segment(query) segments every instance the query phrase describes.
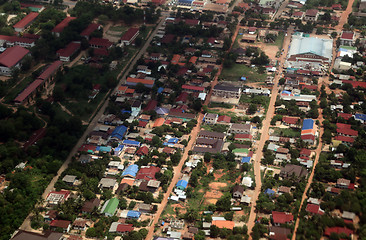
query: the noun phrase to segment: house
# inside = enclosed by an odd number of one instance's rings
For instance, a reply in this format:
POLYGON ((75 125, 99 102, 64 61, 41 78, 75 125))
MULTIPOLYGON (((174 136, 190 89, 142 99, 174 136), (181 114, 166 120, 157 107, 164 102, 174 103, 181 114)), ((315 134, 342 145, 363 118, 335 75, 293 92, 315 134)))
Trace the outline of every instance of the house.
POLYGON ((90 35, 94 32, 101 29, 101 25, 94 23, 90 23, 92 24, 89 24, 87 28, 83 30, 80 34, 80 36, 84 37, 88 40, 90 39, 90 35))
POLYGON ((221 220, 214 220, 212 221, 212 225, 213 225, 221 229, 224 228, 232 230, 234 228, 235 224, 233 221, 221 220))
POLYGON ((176 185, 176 188, 181 190, 185 190, 188 185, 188 181, 182 179, 178 181, 176 185))
POLYGON ((274 240, 281 240, 290 239, 289 237, 291 234, 291 229, 282 227, 274 226, 270 226, 269 229, 269 239, 274 240))
POLYGON ((114 44, 107 39, 101 38, 91 38, 89 41, 89 45, 91 48, 98 49, 108 49, 112 47, 113 45, 114 44))
POLYGON ((235 185, 233 189, 233 198, 241 198, 243 196, 244 188, 244 187, 239 185, 235 185))
POLYGON ((302 148, 300 152, 300 158, 309 158, 311 155, 311 150, 304 148, 302 148))
POLYGON ((158 167, 154 166, 142 166, 138 172, 135 178, 137 180, 146 180, 144 181, 156 180, 155 175, 157 173, 161 171, 162 170, 158 167))
POLYGON ((292 178, 290 177, 294 177, 298 179, 305 177, 306 177, 308 173, 306 169, 300 166, 291 164, 287 164, 285 167, 281 167, 280 176, 281 177, 285 179, 292 178))
POLYGON ((7 48, 0 56, 0 75, 10 76, 12 73, 14 69, 20 69, 22 65, 22 62, 25 57, 29 55, 30 51, 22 47, 18 46, 13 46, 15 47, 7 48))
POLYGON ((99 188, 104 190, 105 189, 113 190, 117 183, 116 179, 108 178, 103 178, 99 181, 98 186, 99 188))
POLYGON ((128 176, 129 177, 135 178, 139 169, 138 165, 134 164, 133 165, 129 165, 123 172, 121 176, 124 177, 128 176))
POLYGON ((110 230, 109 228, 109 233, 115 233, 123 235, 133 231, 134 229, 133 224, 126 224, 117 222, 113 222, 111 225, 110 230))
POLYGON ((237 87, 229 84, 225 84, 221 83, 216 85, 215 86, 213 89, 212 95, 215 96, 223 98, 234 98, 239 99, 241 95, 241 87, 237 87))
POLYGON ((113 198, 111 199, 106 201, 104 205, 101 210, 102 213, 107 217, 112 217, 116 212, 118 207, 119 201, 117 198, 113 198))
POLYGON ((139 34, 139 28, 130 28, 127 30, 128 31, 124 33, 121 38, 121 44, 125 45, 126 46, 130 45, 135 40, 139 34))
POLYGON ((115 128, 110 136, 110 140, 114 140, 121 141, 126 133, 127 131, 127 127, 123 125, 120 125, 115 128))
POLYGON ((233 133, 246 134, 251 134, 252 127, 251 124, 247 124, 233 123, 231 126, 230 130, 229 128, 229 133, 233 133))
POLYGON ((50 210, 48 211, 47 211, 44 217, 44 221, 47 223, 49 223, 57 218, 58 214, 57 210, 50 210))
POLYGON ((150 204, 140 203, 138 205, 138 211, 144 213, 150 213, 152 211, 153 207, 154 206, 150 204))
POLYGON ((280 186, 278 189, 278 193, 290 193, 291 192, 291 188, 289 187, 284 186, 280 186))
POLYGON ((63 233, 58 232, 46 231, 43 233, 30 232, 21 230, 17 230, 11 239, 14 240, 60 240, 64 239, 63 237, 63 233))
POLYGON ((340 39, 340 45, 349 46, 353 46, 355 42, 356 38, 355 37, 355 33, 351 31, 352 32, 348 31, 343 31, 339 39, 340 39))
POLYGON ((218 114, 206 113, 204 117, 204 122, 207 124, 216 124, 218 118, 218 114))
POLYGON ((70 191, 62 190, 64 191, 51 191, 48 195, 46 199, 49 205, 53 205, 54 206, 60 204, 64 202, 68 199, 70 195, 70 191))
POLYGON ((208 130, 201 130, 198 135, 199 139, 200 138, 215 139, 222 140, 224 139, 226 135, 223 133, 207 131, 208 130))
POLYGON ((305 13, 304 20, 306 21, 310 21, 314 22, 318 20, 319 12, 318 10, 314 9, 308 9, 305 13))
POLYGON ((77 53, 80 49, 81 45, 81 43, 75 42, 70 42, 65 48, 61 49, 59 49, 56 53, 59 58, 59 60, 65 62, 69 62, 77 53))
POLYGON ((135 86, 140 83, 141 84, 145 86, 145 87, 152 88, 154 84, 155 80, 151 79, 143 79, 128 77, 126 80, 126 85, 131 86, 135 86))
POLYGON ((343 211, 342 216, 343 219, 354 222, 356 217, 356 214, 352 212, 347 211, 343 211))
POLYGON ((302 20, 304 15, 304 12, 300 11, 294 11, 292 15, 293 18, 302 20))
POLYGON ((296 127, 299 120, 299 118, 295 117, 293 117, 283 116, 282 120, 283 124, 291 127, 296 127))
POLYGON ((307 204, 306 211, 311 214, 316 215, 323 215, 324 213, 324 209, 323 211, 320 207, 320 205, 313 204, 309 203, 311 204, 307 204))
POLYGON ((294 218, 294 217, 291 213, 283 212, 272 211, 272 216, 273 224, 276 226, 280 226, 282 224, 289 224, 293 222, 294 218))
POLYGON ((234 140, 235 139, 237 141, 252 141, 252 135, 248 134, 235 134, 234 140))
POLYGON ((338 235, 340 234, 344 234, 349 237, 350 236, 352 235, 354 231, 349 229, 345 227, 326 227, 325 232, 324 230, 324 235, 329 237, 334 233, 338 235))
POLYGON ((130 210, 129 212, 128 210, 127 217, 127 218, 132 219, 139 219, 139 218, 141 215, 142 214, 138 211, 130 210))
POLYGON ((81 209, 82 213, 89 213, 93 211, 94 209, 98 209, 100 205, 100 199, 96 198, 90 200, 85 202, 81 209))
POLYGON ((231 121, 231 117, 224 115, 222 115, 218 117, 217 122, 218 123, 230 123, 231 121))
POLYGON ((273 197, 275 195, 275 191, 269 188, 268 188, 263 192, 270 197, 273 197))
POLYGON ((60 34, 63 32, 64 28, 68 26, 71 21, 76 19, 76 17, 66 17, 66 18, 53 28, 52 33, 53 34, 57 37, 60 37, 60 34))
POLYGON ((81 218, 77 218, 72 224, 73 229, 83 231, 87 230, 85 229, 90 226, 89 222, 86 220, 81 218))
POLYGON ((77 177, 73 175, 65 175, 62 180, 63 181, 69 185, 73 186, 75 182, 77 177))
POLYGON ((22 32, 35 21, 35 20, 38 16, 40 14, 35 12, 31 12, 14 25, 13 26, 14 30, 18 33, 20 33, 22 32))
POLYGON ((349 188, 349 187, 351 183, 351 181, 347 179, 342 178, 338 178, 340 179, 337 179, 336 187, 345 189, 349 188))
POLYGON ((63 232, 66 233, 70 231, 71 226, 71 222, 66 220, 55 220, 51 221, 50 225, 50 229, 52 230, 63 229, 63 232))
POLYGON ((315 136, 313 135, 301 135, 301 140, 303 140, 305 142, 311 144, 309 145, 313 145, 315 142, 315 136))

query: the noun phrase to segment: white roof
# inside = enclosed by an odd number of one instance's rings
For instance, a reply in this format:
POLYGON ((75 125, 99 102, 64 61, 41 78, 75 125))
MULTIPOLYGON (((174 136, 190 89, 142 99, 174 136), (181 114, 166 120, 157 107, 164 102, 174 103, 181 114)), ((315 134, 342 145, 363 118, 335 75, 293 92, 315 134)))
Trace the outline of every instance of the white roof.
POLYGON ((206 95, 208 94, 205 93, 199 93, 199 94, 198 98, 202 100, 205 100, 206 99, 206 95))
POLYGON ((251 200, 251 197, 243 195, 241 199, 241 202, 244 203, 250 204, 251 200))
POLYGON ((220 220, 218 221, 222 220, 220 221, 225 221, 227 220, 223 217, 216 217, 218 216, 214 217, 213 215, 212 220, 215 221, 220 220))
POLYGON ((309 53, 310 52, 327 58, 332 59, 332 54, 333 40, 331 39, 324 39, 313 37, 303 37, 299 35, 293 35, 292 38, 291 45, 289 51, 288 56, 305 53, 309 53))
POLYGON ((242 185, 243 185, 247 187, 251 187, 253 182, 251 177, 243 177, 242 181, 242 185))

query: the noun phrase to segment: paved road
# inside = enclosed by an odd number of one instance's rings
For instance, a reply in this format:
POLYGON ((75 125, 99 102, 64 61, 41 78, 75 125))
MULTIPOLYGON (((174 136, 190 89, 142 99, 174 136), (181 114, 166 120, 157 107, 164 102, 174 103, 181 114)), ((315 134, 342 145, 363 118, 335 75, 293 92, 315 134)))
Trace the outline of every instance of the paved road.
POLYGON ((258 146, 256 150, 256 155, 253 163, 254 167, 255 181, 256 186, 251 201, 251 209, 249 217, 247 224, 249 239, 251 239, 252 228, 254 227, 256 215, 255 206, 256 208, 256 202, 260 193, 262 184, 261 179, 261 170, 260 172, 261 165, 261 161, 263 154, 262 150, 266 141, 269 137, 268 132, 270 125, 270 123, 275 111, 275 104, 278 93, 279 88, 278 87, 278 82, 282 75, 282 67, 285 60, 285 56, 287 55, 288 47, 290 43, 291 37, 294 28, 289 28, 287 35, 284 39, 283 45, 285 50, 283 54, 279 60, 279 66, 274 79, 274 85, 272 90, 271 97, 269 105, 265 119, 262 123, 263 125, 261 131, 261 137, 258 143, 258 146))
MULTIPOLYGON (((92 131, 96 126, 99 118, 101 117, 109 103, 109 99, 105 96, 104 103, 98 112, 90 123, 88 127, 82 136, 72 150, 63 164, 58 171, 56 176, 52 179, 42 195, 42 199, 45 199, 47 197, 48 193, 54 190, 54 185, 61 174, 67 169, 68 165, 71 161, 72 157, 76 154, 78 149, 84 142, 87 137, 88 133, 92 131)), ((127 64, 129 66, 123 75, 119 82, 119 83, 113 92, 115 92, 119 85, 123 84, 128 74, 136 63, 139 58, 145 53, 147 48, 152 40, 158 29, 163 23, 164 17, 161 17, 159 21, 160 21, 156 28, 152 33, 143 46, 137 55, 129 61, 131 62, 127 64)), ((30 225, 31 213, 27 217, 22 224, 19 229, 24 230, 31 231, 32 229, 30 225)))

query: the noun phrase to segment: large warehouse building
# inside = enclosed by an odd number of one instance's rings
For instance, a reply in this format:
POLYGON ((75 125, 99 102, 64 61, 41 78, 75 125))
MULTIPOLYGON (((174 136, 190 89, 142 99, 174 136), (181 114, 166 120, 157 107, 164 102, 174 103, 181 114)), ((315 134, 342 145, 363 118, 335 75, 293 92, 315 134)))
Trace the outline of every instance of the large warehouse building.
POLYGON ((301 33, 293 35, 291 43, 286 62, 285 63, 285 68, 289 71, 303 70, 316 71, 323 72, 321 71, 326 71, 332 60, 332 55, 333 39, 324 39, 312 37, 307 37, 301 33))

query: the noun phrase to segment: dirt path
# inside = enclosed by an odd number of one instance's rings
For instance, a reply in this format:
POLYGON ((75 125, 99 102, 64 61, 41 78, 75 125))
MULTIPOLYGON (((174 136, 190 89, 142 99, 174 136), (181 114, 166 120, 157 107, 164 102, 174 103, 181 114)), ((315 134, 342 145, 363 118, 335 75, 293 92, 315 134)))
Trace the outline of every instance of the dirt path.
POLYGON ((338 24, 335 28, 336 31, 342 31, 343 27, 344 24, 347 23, 348 18, 349 14, 353 13, 352 12, 352 8, 354 1, 355 0, 348 0, 348 4, 346 10, 341 14, 340 19, 338 24))
POLYGON ((260 175, 261 160, 263 153, 262 151, 266 140, 269 138, 268 132, 270 125, 270 123, 275 111, 275 104, 278 93, 278 82, 281 77, 282 73, 282 68, 288 48, 293 30, 293 28, 288 30, 288 33, 284 40, 284 44, 283 45, 285 50, 284 54, 280 57, 279 61, 280 63, 274 79, 274 84, 272 92, 268 110, 265 118, 263 122, 263 126, 261 130, 261 138, 257 144, 256 155, 253 163, 254 165, 255 182, 256 184, 255 190, 254 190, 251 202, 251 208, 247 225, 249 235, 249 239, 251 239, 251 233, 255 223, 256 214, 255 210, 256 204, 259 194, 261 190, 261 173, 260 175))

